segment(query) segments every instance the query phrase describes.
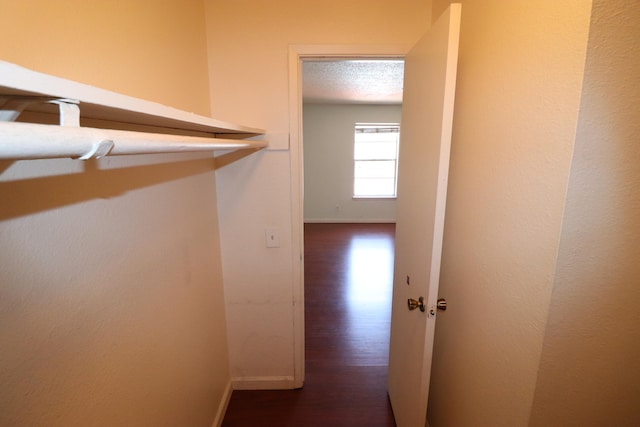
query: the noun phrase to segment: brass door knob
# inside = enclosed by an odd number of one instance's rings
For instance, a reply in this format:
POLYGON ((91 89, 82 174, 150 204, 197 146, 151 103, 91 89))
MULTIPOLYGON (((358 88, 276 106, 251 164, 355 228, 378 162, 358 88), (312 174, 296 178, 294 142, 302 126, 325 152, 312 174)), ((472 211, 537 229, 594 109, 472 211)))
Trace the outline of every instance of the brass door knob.
POLYGON ((421 312, 425 312, 426 308, 424 301, 424 297, 420 296, 418 300, 413 299, 409 298, 407 302, 409 311, 410 310, 414 310, 417 308, 419 308, 421 312))

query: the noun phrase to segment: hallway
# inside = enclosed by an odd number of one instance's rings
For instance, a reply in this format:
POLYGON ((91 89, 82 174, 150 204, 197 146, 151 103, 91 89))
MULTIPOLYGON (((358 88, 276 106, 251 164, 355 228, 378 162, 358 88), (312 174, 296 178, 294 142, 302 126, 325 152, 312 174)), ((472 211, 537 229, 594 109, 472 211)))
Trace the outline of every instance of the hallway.
POLYGON ((234 391, 223 423, 223 427, 263 426, 340 427, 391 427, 395 426, 386 391, 389 333, 393 271, 394 235, 395 226, 391 224, 305 224, 305 290, 306 376, 304 388, 297 390, 271 391, 234 391))

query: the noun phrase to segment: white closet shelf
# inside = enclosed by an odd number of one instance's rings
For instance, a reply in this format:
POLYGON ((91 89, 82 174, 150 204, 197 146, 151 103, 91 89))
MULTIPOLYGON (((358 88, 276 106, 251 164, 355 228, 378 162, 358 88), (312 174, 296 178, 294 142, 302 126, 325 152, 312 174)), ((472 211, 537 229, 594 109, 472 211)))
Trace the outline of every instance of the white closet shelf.
POLYGON ((67 157, 90 158, 105 155, 227 150, 240 149, 259 149, 268 146, 266 141, 254 138, 264 135, 264 130, 221 121, 72 81, 29 70, 11 63, 0 61, 0 141, 0 159, 25 159, 67 157), (57 99, 63 100, 60 107, 48 101, 57 99), (68 110, 71 118, 63 118, 68 110), (73 118, 79 108, 79 117, 73 118), (24 119, 36 123, 23 123, 24 119), (19 115, 20 122, 13 122, 19 115))

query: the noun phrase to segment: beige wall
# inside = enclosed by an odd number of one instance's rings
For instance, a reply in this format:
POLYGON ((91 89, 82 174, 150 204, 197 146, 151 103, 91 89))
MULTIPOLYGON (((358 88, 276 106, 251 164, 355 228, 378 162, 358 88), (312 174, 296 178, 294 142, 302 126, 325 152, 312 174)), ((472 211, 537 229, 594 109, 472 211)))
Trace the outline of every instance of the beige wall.
MULTIPOLYGON (((460 50, 440 291, 440 296, 447 298, 450 307, 437 321, 428 416, 431 427, 456 426, 528 426, 535 389, 555 272, 565 199, 577 123, 590 14, 590 2, 581 0, 532 2, 523 0, 494 1, 463 1, 460 50)), ((447 2, 434 3, 434 17, 439 14, 447 2)))
MULTIPOLYGON (((265 129, 271 133, 286 133, 289 129, 288 53, 290 44, 299 45, 366 45, 413 44, 429 26, 431 1, 413 0, 389 1, 385 0, 319 1, 278 0, 274 1, 228 0, 208 0, 207 5, 208 33, 210 60, 212 113, 221 120, 240 120, 265 129)), ((297 145, 293 150, 268 151, 220 170, 217 174, 225 289, 229 330, 232 377, 245 386, 291 386, 294 375, 294 333, 293 316, 294 294, 298 278, 294 273, 301 254, 294 255, 291 228, 297 219, 291 217, 292 191, 291 161, 297 164, 297 145), (281 232, 281 248, 265 249, 264 230, 268 227, 277 227, 281 232)))
POLYGON ((638 162, 640 158, 640 86, 637 79, 640 74, 640 12, 637 2, 628 0, 596 0, 594 3, 575 151, 572 166, 556 274, 530 426, 636 426, 640 424, 640 265, 640 170, 638 162))
POLYGON ((400 123, 401 115, 401 105, 326 104, 309 104, 304 105, 303 114, 304 132, 304 219, 308 222, 395 222, 396 214, 396 199, 353 199, 353 167, 354 127, 355 123, 400 123))
POLYGON ((25 0, 21 1, 1 0, 0 24, 7 36, 0 45, 0 59, 39 71, 205 115, 209 113, 208 81, 203 0, 155 0, 79 2, 75 0, 25 0))
MULTIPOLYGON (((229 374, 217 218, 215 174, 211 155, 114 156, 97 161, 51 160, 0 162, 0 349, 0 425, 19 426, 125 425, 130 426, 212 426, 229 384, 229 374)), ((4 34, 0 58, 35 69, 201 113, 209 111, 203 8, 202 2, 177 0, 157 2, 4 1, 0 18, 4 34)))

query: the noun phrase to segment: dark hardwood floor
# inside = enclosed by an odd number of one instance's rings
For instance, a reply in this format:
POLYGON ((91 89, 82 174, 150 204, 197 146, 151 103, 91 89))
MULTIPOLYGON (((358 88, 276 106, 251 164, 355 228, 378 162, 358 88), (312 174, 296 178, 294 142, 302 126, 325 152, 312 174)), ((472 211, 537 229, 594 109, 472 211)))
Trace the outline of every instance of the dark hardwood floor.
POLYGON ((391 427, 395 425, 386 390, 395 228, 393 224, 305 224, 305 294, 306 374, 304 388, 297 390, 271 391, 234 391, 222 425, 226 427, 300 426, 309 427, 391 427))

